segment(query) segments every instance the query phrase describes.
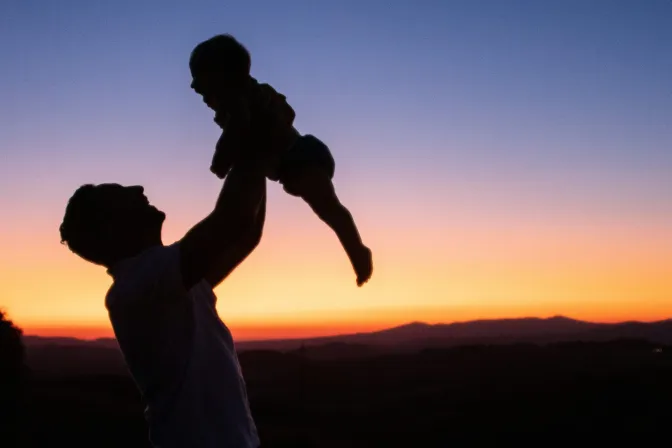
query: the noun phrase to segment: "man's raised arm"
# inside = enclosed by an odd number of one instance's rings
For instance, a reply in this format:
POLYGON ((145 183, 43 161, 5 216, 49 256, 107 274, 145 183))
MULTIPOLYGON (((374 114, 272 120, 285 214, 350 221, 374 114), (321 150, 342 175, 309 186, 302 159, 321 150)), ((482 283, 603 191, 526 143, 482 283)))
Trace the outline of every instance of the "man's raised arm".
POLYGON ((257 247, 261 239, 265 222, 266 206, 266 195, 264 195, 254 223, 241 237, 237 243, 229 250, 221 254, 213 263, 210 269, 205 275, 205 279, 213 289, 217 286, 233 272, 257 247))
POLYGON ((257 223, 257 216, 265 200, 266 183, 261 161, 246 159, 239 162, 231 169, 225 181, 213 212, 191 229, 180 241, 181 269, 184 287, 189 289, 201 280, 212 276, 218 265, 234 264, 235 260, 226 260, 227 254, 238 259, 240 256, 234 248, 241 243, 257 223))

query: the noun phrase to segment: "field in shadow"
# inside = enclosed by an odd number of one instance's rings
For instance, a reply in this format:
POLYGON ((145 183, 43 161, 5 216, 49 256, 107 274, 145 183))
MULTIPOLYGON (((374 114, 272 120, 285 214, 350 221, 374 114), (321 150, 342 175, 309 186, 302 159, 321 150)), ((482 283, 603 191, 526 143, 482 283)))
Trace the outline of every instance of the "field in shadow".
MULTIPOLYGON (((672 349, 641 341, 626 340, 609 342, 582 342, 547 344, 485 345, 427 349, 412 353, 365 355, 361 346, 353 347, 353 357, 347 357, 348 344, 340 346, 336 358, 325 356, 309 357, 305 352, 247 351, 240 355, 249 390, 251 403, 264 447, 357 447, 552 446, 563 440, 579 447, 586 443, 606 444, 631 440, 639 446, 650 446, 646 440, 666 440, 672 415, 672 349)), ((147 434, 140 398, 129 376, 122 374, 79 374, 71 364, 64 374, 38 370, 33 372, 24 414, 23 446, 51 446, 146 447, 147 434)))

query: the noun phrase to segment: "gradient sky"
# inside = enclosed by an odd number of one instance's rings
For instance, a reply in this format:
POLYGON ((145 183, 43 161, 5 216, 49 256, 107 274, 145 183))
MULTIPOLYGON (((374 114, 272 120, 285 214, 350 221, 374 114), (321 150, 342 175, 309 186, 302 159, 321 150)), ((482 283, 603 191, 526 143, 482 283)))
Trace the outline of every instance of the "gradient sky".
POLYGON ((93 337, 111 334, 103 299, 111 280, 102 268, 85 263, 60 244, 58 230, 68 198, 81 183, 115 182, 144 185, 151 202, 167 212, 165 243, 173 242, 212 209, 221 183, 207 171, 218 133, 212 114, 189 88, 188 56, 195 44, 220 32, 231 32, 251 50, 253 75, 284 93, 297 112, 296 126, 301 132, 315 134, 329 144, 337 160, 335 185, 356 219, 365 241, 374 251, 375 271, 371 282, 360 289, 335 235, 302 203, 271 183, 266 231, 259 249, 217 290, 220 314, 238 338, 298 336, 380 328, 413 320, 444 322, 481 318, 564 315, 599 321, 664 319, 672 316, 672 0, 420 1, 162 1, 6 0, 0 3, 0 268, 0 304, 27 333, 93 337))

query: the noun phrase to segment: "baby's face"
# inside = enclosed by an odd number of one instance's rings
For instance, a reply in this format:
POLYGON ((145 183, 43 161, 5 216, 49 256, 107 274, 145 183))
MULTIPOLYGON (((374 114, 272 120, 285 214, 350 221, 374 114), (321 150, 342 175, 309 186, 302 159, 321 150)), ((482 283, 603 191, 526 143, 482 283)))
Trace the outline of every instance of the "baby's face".
POLYGON ((219 91, 218 85, 214 82, 214 77, 204 73, 194 73, 192 76, 191 88, 198 94, 202 96, 203 101, 208 107, 217 112, 222 110, 223 105, 222 96, 219 91))

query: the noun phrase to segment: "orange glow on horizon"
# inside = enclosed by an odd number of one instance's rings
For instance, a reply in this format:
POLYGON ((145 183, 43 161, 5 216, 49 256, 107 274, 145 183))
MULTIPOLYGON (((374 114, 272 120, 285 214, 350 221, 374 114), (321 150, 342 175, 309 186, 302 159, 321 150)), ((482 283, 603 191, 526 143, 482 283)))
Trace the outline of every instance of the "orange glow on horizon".
MULTIPOLYGON (((232 324, 228 325, 236 340, 243 341, 285 339, 300 339, 378 331, 416 321, 432 324, 462 322, 472 320, 491 319, 526 318, 532 317, 543 318, 553 317, 557 314, 533 315, 507 314, 499 312, 495 312, 480 314, 473 314, 464 312, 464 318, 453 321, 445 320, 431 320, 419 319, 390 321, 377 323, 354 323, 350 322, 339 324, 334 323, 321 325, 317 324, 310 325, 297 323, 293 325, 285 323, 281 324, 258 325, 232 324)), ((46 337, 69 337, 86 340, 114 337, 113 331, 109 324, 96 326, 76 324, 68 325, 38 325, 23 326, 24 335, 46 337)), ((659 315, 655 313, 644 313, 638 318, 633 319, 629 313, 612 313, 601 319, 592 318, 588 315, 578 318, 574 316, 563 316, 598 323, 616 323, 628 321, 653 322, 672 318, 672 314, 659 315)))
MULTIPOLYGON (((266 229, 260 247, 217 289, 219 314, 239 340, 305 337, 378 330, 413 321, 433 323, 503 318, 565 316, 594 322, 653 321, 672 317, 672 242, 666 225, 625 216, 619 221, 586 221, 582 215, 568 214, 542 221, 526 208, 499 213, 497 204, 484 204, 479 211, 463 207, 460 213, 448 207, 434 209, 410 204, 408 213, 394 219, 388 205, 370 210, 355 201, 347 201, 360 222, 361 233, 374 252, 374 274, 371 282, 358 289, 349 262, 333 233, 302 203, 283 196, 276 199, 271 191, 266 229)), ((111 280, 103 268, 82 261, 58 243, 57 230, 61 214, 53 209, 45 219, 26 219, 27 225, 0 231, 0 305, 27 334, 89 338, 112 336, 103 299, 111 280)), ((174 241, 208 210, 204 200, 201 209, 166 222, 166 242, 174 241)))

